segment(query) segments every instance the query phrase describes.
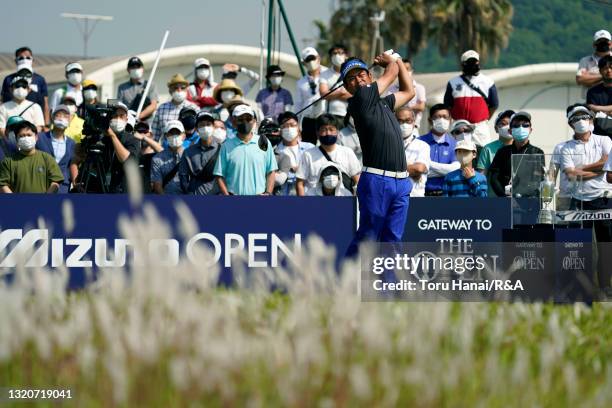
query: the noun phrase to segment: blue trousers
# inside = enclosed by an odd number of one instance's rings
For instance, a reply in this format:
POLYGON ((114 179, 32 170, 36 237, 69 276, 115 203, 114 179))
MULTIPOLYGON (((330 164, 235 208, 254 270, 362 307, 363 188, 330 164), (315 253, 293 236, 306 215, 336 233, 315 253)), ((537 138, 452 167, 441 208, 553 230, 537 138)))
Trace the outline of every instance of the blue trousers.
POLYGON ((359 200, 360 220, 360 225, 345 255, 351 257, 357 254, 359 244, 365 241, 388 242, 401 242, 406 222, 409 205, 409 196, 412 189, 412 183, 409 178, 399 179, 363 172, 360 177, 357 189, 357 196, 359 200))

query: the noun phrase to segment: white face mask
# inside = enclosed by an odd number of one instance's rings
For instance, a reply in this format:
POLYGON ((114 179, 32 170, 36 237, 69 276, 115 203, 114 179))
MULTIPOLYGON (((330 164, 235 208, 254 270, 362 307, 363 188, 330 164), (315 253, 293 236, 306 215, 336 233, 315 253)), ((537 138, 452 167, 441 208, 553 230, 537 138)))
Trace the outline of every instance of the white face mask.
POLYGON ((473 154, 470 152, 456 152, 456 156, 461 165, 465 166, 470 164, 472 162, 473 158, 473 154))
POLYGON ((110 128, 116 133, 121 132, 125 129, 127 122, 127 121, 119 119, 112 119, 110 122, 110 128))
POLYGON ((339 181, 339 177, 336 175, 328 175, 323 178, 323 186, 328 189, 335 189, 338 185, 339 181))
POLYGON ((20 137, 17 141, 17 146, 20 152, 21 151, 28 152, 32 150, 35 146, 36 142, 35 136, 23 136, 25 137, 20 137))
POLYGON ((23 100, 27 97, 28 93, 28 90, 22 87, 18 87, 20 88, 15 88, 12 93, 14 98, 19 101, 23 100))
POLYGON ((507 140, 510 139, 512 139, 512 135, 511 135, 509 130, 509 126, 507 125, 508 126, 504 126, 497 129, 497 131, 500 137, 507 140))
POLYGON ((83 92, 83 96, 86 101, 91 101, 97 98, 97 91, 92 89, 88 89, 84 91, 83 92))
POLYGON ((75 73, 70 73, 67 75, 67 79, 70 84, 74 86, 75 86, 81 83, 82 79, 82 73, 77 73, 79 72, 75 73))
POLYGON ((221 101, 222 99, 223 103, 227 103, 233 99, 235 97, 236 93, 232 90, 226 90, 221 92, 221 101))
POLYGON ((275 86, 280 86, 282 82, 283 78, 280 76, 274 76, 270 77, 270 83, 275 86))
POLYGON ((187 93, 186 91, 177 91, 179 90, 172 92, 172 97, 173 101, 177 103, 181 103, 186 99, 187 93))
POLYGON ((214 140, 218 143, 222 143, 226 138, 226 130, 222 128, 215 128, 212 134, 214 140))
POLYGON ((66 129, 69 125, 69 121, 68 119, 58 118, 56 119, 54 119, 53 124, 55 128, 60 129, 66 129))
POLYGON ((402 137, 405 139, 412 135, 412 133, 414 129, 414 124, 403 123, 399 125, 402 132, 402 137))
POLYGON ((298 128, 296 127, 289 127, 285 128, 281 128, 281 135, 283 139, 287 142, 291 142, 292 141, 297 137, 298 133, 298 128))
POLYGON ((142 68, 135 68, 137 69, 133 69, 129 70, 129 76, 130 78, 135 80, 139 80, 143 77, 144 73, 144 69, 142 68))
POLYGON ((448 130, 450 125, 450 121, 448 119, 442 118, 438 118, 434 120, 433 119, 432 125, 433 123, 433 128, 436 132, 441 133, 446 133, 448 130))
POLYGON ((198 133, 202 139, 206 141, 207 140, 213 135, 214 130, 213 126, 206 126, 198 128, 198 133))
POLYGON ((590 122, 587 120, 579 120, 573 124, 573 126, 575 133, 579 134, 583 134, 588 132, 589 130, 590 132, 590 122))
POLYGON ((200 80, 207 80, 210 74, 210 70, 207 68, 198 68, 200 69, 196 69, 196 77, 200 80))
POLYGON ((313 61, 306 62, 305 65, 308 71, 310 72, 314 71, 319 68, 319 63, 317 60, 313 60, 313 61))
POLYGON ((335 54, 331 56, 331 61, 334 66, 339 67, 345 62, 346 58, 344 54, 335 54))
POLYGON ((181 146, 182 144, 182 139, 180 135, 175 135, 173 136, 167 136, 166 138, 168 142, 168 145, 173 148, 177 148, 181 146))

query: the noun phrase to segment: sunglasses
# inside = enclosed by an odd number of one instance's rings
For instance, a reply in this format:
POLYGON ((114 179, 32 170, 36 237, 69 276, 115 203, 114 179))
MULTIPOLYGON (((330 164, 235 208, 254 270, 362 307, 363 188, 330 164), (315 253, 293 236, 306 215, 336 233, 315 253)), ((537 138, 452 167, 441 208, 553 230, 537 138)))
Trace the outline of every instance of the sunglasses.
POLYGON ((16 58, 16 61, 28 60, 32 60, 33 58, 29 56, 20 56, 16 58))
POLYGON ((572 118, 571 117, 570 123, 573 124, 579 121, 584 120, 590 120, 591 118, 590 116, 586 115, 579 115, 581 116, 576 116, 572 118))
POLYGON ((510 127, 514 128, 518 128, 520 127, 527 128, 531 127, 531 124, 529 123, 524 123, 520 124, 515 124, 510 127))

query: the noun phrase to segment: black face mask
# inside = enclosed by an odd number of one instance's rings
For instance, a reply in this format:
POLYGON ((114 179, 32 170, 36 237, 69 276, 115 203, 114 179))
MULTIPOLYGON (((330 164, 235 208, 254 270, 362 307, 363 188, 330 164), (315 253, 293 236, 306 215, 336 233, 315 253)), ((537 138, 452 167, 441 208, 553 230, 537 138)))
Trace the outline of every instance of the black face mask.
POLYGON ((184 117, 180 120, 186 130, 191 130, 195 129, 196 123, 196 116, 190 115, 185 117, 184 117))
POLYGON ((479 63, 467 63, 463 65, 463 72, 467 75, 474 75, 480 71, 480 68, 479 63))
POLYGON ((249 122, 246 123, 242 122, 237 124, 237 129, 238 133, 245 135, 250 133, 253 127, 253 124, 249 122))
POLYGON ((610 51, 610 47, 608 42, 607 41, 604 41, 596 43, 596 51, 599 52, 608 52, 610 51))

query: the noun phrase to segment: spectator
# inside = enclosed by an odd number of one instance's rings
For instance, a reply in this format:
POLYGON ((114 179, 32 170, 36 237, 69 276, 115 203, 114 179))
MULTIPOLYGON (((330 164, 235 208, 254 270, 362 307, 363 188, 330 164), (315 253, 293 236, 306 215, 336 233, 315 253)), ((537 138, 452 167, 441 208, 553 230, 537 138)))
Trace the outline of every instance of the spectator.
POLYGON ((428 121, 431 127, 430 132, 418 138, 430 146, 430 167, 427 176, 425 191, 425 196, 441 196, 443 193, 443 185, 444 177, 449 173, 459 168, 460 166, 455 157, 455 149, 456 143, 455 139, 448 134, 450 123, 450 110, 445 104, 436 104, 430 108, 428 121))
POLYGON ((341 169, 334 163, 329 163, 321 170, 319 180, 315 188, 310 189, 307 194, 310 196, 352 196, 353 194, 345 188, 342 182, 341 169))
POLYGON ((169 121, 174 120, 178 120, 181 110, 187 106, 197 109, 196 105, 186 100, 187 92, 187 88, 189 84, 181 74, 175 74, 167 84, 169 92, 172 97, 171 101, 166 102, 160 105, 159 106, 152 122, 152 132, 155 140, 160 141, 163 130, 169 121))
POLYGON ((84 80, 82 83, 83 104, 79 108, 77 111, 77 116, 84 118, 86 114, 86 107, 95 107, 100 105, 98 97, 98 89, 97 85, 94 81, 90 80, 84 80))
POLYGON ((64 179, 60 168, 54 159, 49 154, 36 150, 37 132, 37 127, 26 119, 13 125, 13 129, 17 143, 17 151, 3 160, 0 164, 0 191, 4 193, 56 193, 64 179))
POLYGON ((225 123, 216 117, 215 118, 213 125, 213 135, 212 133, 213 138, 218 144, 222 144, 226 139, 227 133, 225 125, 225 123))
POLYGON ((443 195, 446 197, 487 197, 488 190, 486 177, 480 173, 475 171, 472 163, 475 159, 476 155, 476 145, 470 140, 464 139, 457 142, 455 149, 455 153, 461 167, 449 173, 445 176, 443 187, 443 195))
MULTIPOLYGON (((608 197, 611 193, 612 187, 606 180, 605 172, 612 169, 608 164, 609 153, 612 148, 612 141, 608 137, 593 134, 591 130, 593 123, 594 114, 585 105, 578 104, 567 107, 567 122, 574 132, 573 138, 567 142, 562 150, 561 168, 571 181, 575 181, 576 185, 571 191, 571 201, 570 208, 576 210, 601 210, 610 208, 608 197)), ((588 228, 594 228, 598 252, 598 278, 600 289, 610 293, 612 271, 610 267, 612 260, 612 254, 608 243, 612 241, 612 220, 600 220, 596 222, 586 220, 583 225, 588 228)))
POLYGON ((232 111, 232 119, 237 130, 237 137, 225 141, 222 145, 215 165, 214 174, 216 178, 222 195, 271 195, 274 187, 275 172, 277 168, 272 147, 268 140, 263 149, 259 145, 259 136, 253 133, 256 123, 254 110, 249 105, 239 105, 232 111))
POLYGON ((266 78, 269 84, 267 88, 261 89, 256 96, 256 101, 259 107, 262 111, 265 118, 277 118, 282 112, 290 111, 293 107, 293 99, 291 93, 286 89, 281 87, 282 82, 285 72, 277 65, 270 65, 267 69, 266 78))
POLYGON ((11 84, 12 99, 0 105, 0 134, 4 136, 6 124, 9 117, 14 116, 19 116, 36 126, 40 132, 44 125, 44 117, 41 107, 36 103, 26 99, 30 91, 28 81, 22 77, 13 77, 11 84))
MULTIPOLYGON (((413 79, 413 84, 415 91, 415 96, 410 100, 406 106, 413 110, 416 116, 415 121, 415 133, 418 137, 418 130, 421 126, 422 115, 426 106, 426 90, 424 86, 413 79)), ((405 58, 401 60, 413 78, 414 78, 414 73, 412 61, 409 58, 405 58)), ((390 94, 399 91, 399 84, 393 84, 386 93, 390 94)))
POLYGON ((598 30, 593 37, 593 54, 583 57, 579 62, 578 70, 576 76, 576 82, 578 85, 582 85, 582 96, 585 97, 588 89, 603 82, 598 65, 600 59, 605 56, 612 55, 611 46, 612 48, 612 35, 606 30, 598 30))
POLYGON ((243 73, 249 78, 247 82, 242 84, 238 85, 241 89, 244 95, 248 94, 255 84, 256 85, 259 80, 259 74, 253 71, 241 66, 234 64, 228 63, 223 66, 222 69, 223 70, 222 79, 231 79, 235 81, 239 73, 243 73))
POLYGON ((200 112, 197 117, 197 125, 200 136, 199 142, 194 144, 185 150, 179 166, 179 176, 183 193, 198 195, 214 195, 219 193, 219 188, 214 176, 213 172, 220 150, 220 144, 213 138, 215 117, 208 112, 200 112))
POLYGON ((55 90, 51 98, 49 105, 51 111, 53 111, 57 105, 62 104, 62 102, 66 93, 71 92, 76 96, 76 106, 79 107, 83 101, 82 91, 83 67, 77 62, 71 62, 65 65, 65 76, 68 82, 67 84, 55 90))
POLYGON ((448 82, 444 97, 444 104, 451 108, 451 117, 455 120, 463 119, 475 125, 474 136, 473 140, 479 150, 490 141, 488 121, 493 115, 499 104, 497 90, 493 81, 487 76, 480 72, 479 54, 472 49, 463 53, 461 57, 462 73, 448 82))
MULTIPOLYGON (((328 54, 332 67, 326 70, 321 73, 321 81, 319 87, 320 94, 324 95, 328 93, 330 89, 339 83, 340 75, 340 68, 347 58, 347 51, 346 47, 340 44, 335 44, 329 49, 328 54)), ((342 123, 347 113, 348 99, 352 96, 342 85, 324 99, 327 101, 327 113, 334 115, 337 119, 337 123, 342 123)))
POLYGON ((328 114, 323 114, 317 118, 316 124, 315 128, 317 132, 320 146, 311 149, 304 152, 297 170, 296 175, 297 180, 296 185, 297 195, 302 196, 308 194, 309 190, 315 188, 320 179, 322 169, 326 167, 331 162, 337 164, 342 171, 342 181, 345 188, 354 194, 354 186, 357 185, 362 167, 354 153, 351 149, 336 144, 338 136, 338 127, 335 116, 328 114))
POLYGON ((314 148, 313 144, 301 141, 301 136, 298 124, 298 117, 292 112, 286 112, 279 115, 278 120, 281 134, 282 142, 277 145, 274 150, 277 155, 278 170, 276 176, 276 186, 279 187, 279 195, 296 195, 296 173, 302 157, 305 151, 314 148))
POLYGON ((213 80, 213 73, 208 59, 204 58, 197 58, 194 63, 194 82, 191 83, 188 88, 188 100, 194 103, 200 108, 213 107, 217 105, 217 101, 213 97, 214 88, 218 85, 213 80))
MULTIPOLYGON (((119 85, 117 92, 117 98, 131 110, 137 111, 147 85, 147 81, 143 79, 144 77, 144 66, 140 58, 136 57, 132 57, 128 60, 127 69, 129 76, 128 81, 119 85)), ((159 96, 155 85, 153 82, 150 87, 149 92, 145 99, 142 110, 138 119, 140 121, 148 121, 152 116, 158 107, 159 96)))
POLYGON ((33 71, 33 55, 30 47, 20 47, 15 52, 15 62, 17 67, 16 72, 5 77, 2 84, 2 102, 7 102, 12 100, 11 82, 15 76, 20 76, 27 75, 26 70, 31 74, 31 80, 29 84, 30 88, 27 99, 38 104, 41 108, 44 118, 44 123, 49 125, 50 121, 49 109, 48 90, 46 81, 44 77, 33 71))
POLYGON ((612 137, 612 56, 606 55, 599 59, 598 66, 602 78, 602 82, 588 90, 586 100, 589 109, 596 113, 594 124, 594 132, 599 135, 604 135, 612 137))
POLYGON ((559 175, 559 190, 557 195, 556 206, 556 211, 569 210, 571 202, 570 184, 571 184, 565 172, 561 171, 563 153, 562 153, 567 141, 563 141, 555 145, 550 162, 549 176, 553 183, 556 183, 557 175, 559 175))
POLYGON ((466 120, 457 120, 452 123, 450 130, 450 134, 452 135, 456 142, 458 142, 463 140, 472 141, 473 137, 473 133, 475 128, 475 126, 466 120))
MULTIPOLYGON (((306 68, 307 74, 298 80, 296 86, 296 112, 299 112, 321 96, 319 86, 323 79, 321 76, 322 70, 320 63, 320 57, 317 51, 312 47, 307 47, 302 50, 301 55, 302 62, 306 68)), ((301 120, 302 139, 306 142, 316 144, 317 138, 317 133, 315 123, 318 116, 325 112, 325 101, 323 100, 306 109, 304 112, 298 114, 301 120)))
POLYGON ((196 127, 197 118, 197 112, 195 108, 191 106, 187 106, 180 110, 179 119, 183 125, 185 130, 185 136, 183 144, 183 148, 187 148, 193 144, 198 144, 200 137, 196 127))
POLYGON ((8 118, 6 126, 6 137, 0 137, 0 161, 6 157, 10 156, 17 151, 15 135, 13 129, 14 125, 24 120, 21 116, 13 116, 8 118))
POLYGON ((339 132, 337 144, 343 146, 350 148, 355 154, 360 163, 362 163, 363 155, 359 138, 356 131, 353 118, 349 115, 344 118, 342 122, 345 126, 339 132))
POLYGON ((400 125, 404 142, 404 147, 406 156, 407 170, 413 182, 413 186, 409 197, 423 197, 425 194, 425 188, 427 180, 427 174, 429 170, 431 161, 430 156, 430 146, 422 140, 418 139, 414 132, 415 126, 415 112, 410 108, 405 105, 396 111, 396 117, 400 125))
POLYGON ((239 99, 243 96, 243 92, 233 79, 223 79, 219 85, 214 89, 213 98, 219 103, 212 112, 217 113, 222 122, 230 122, 231 120, 228 108, 233 100, 239 99))
POLYGON ((138 164, 141 148, 139 140, 135 138, 133 134, 126 131, 127 120, 128 116, 128 107, 120 101, 111 116, 110 125, 104 135, 104 142, 106 149, 110 151, 112 158, 110 165, 110 182, 109 191, 112 193, 128 193, 127 182, 125 175, 124 166, 129 160, 138 164))
POLYGON ((76 104, 77 96, 76 92, 70 91, 64 94, 62 101, 62 105, 66 106, 69 110, 70 115, 68 128, 65 131, 65 135, 73 139, 77 144, 82 142, 83 136, 84 119, 83 119, 77 115, 78 109, 76 104))
POLYGON ((52 130, 40 134, 36 143, 36 149, 47 153, 53 157, 59 166, 63 175, 63 181, 59 187, 59 193, 69 193, 72 184, 75 184, 78 174, 78 168, 75 160, 75 149, 76 143, 70 138, 65 136, 65 131, 68 127, 70 120, 70 109, 65 105, 58 105, 53 112, 52 117, 52 130))
POLYGON ((151 165, 151 175, 152 191, 157 194, 182 194, 182 190, 178 172, 181 159, 183 152, 183 142, 185 138, 185 130, 183 124, 178 120, 171 120, 165 125, 164 134, 168 148, 158 153, 153 157, 151 165))
POLYGON ((494 157, 499 149, 504 146, 512 144, 513 139, 510 133, 510 126, 509 128, 510 119, 515 112, 512 110, 507 110, 498 114, 494 125, 496 133, 498 134, 498 139, 484 146, 478 157, 478 162, 476 168, 477 170, 486 175, 489 167, 494 157))
POLYGON ((489 179, 495 195, 501 197, 512 194, 516 197, 539 197, 539 182, 543 179, 544 153, 541 149, 530 144, 529 137, 532 131, 531 115, 523 110, 514 114, 510 120, 510 129, 513 139, 512 144, 499 148, 489 168, 489 179), (541 155, 541 161, 528 159, 522 164, 522 160, 513 167, 512 155, 541 155))

